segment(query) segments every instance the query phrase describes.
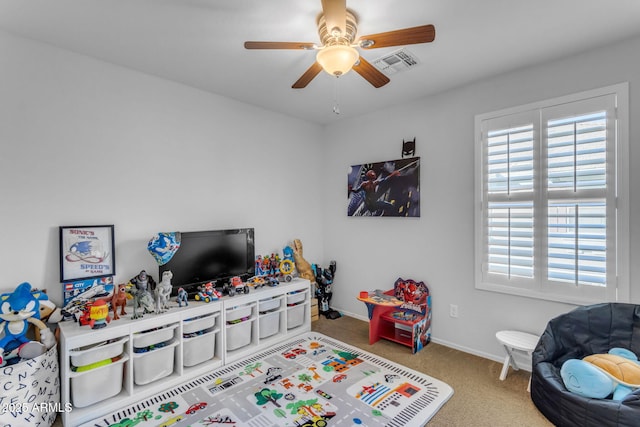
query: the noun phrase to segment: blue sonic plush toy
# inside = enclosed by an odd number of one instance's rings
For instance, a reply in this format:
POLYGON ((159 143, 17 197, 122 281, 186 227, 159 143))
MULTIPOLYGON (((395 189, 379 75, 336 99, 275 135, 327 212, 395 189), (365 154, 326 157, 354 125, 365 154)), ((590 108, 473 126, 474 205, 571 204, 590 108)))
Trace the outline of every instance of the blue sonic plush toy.
POLYGON ((17 286, 14 292, 0 295, 0 367, 4 364, 4 352, 15 352, 22 358, 32 358, 43 354, 47 349, 47 345, 34 341, 29 340, 26 336, 30 324, 34 324, 41 331, 41 341, 48 342, 53 338, 51 332, 39 318, 40 313, 39 298, 46 299, 46 295, 32 292, 30 283, 25 282, 17 286))

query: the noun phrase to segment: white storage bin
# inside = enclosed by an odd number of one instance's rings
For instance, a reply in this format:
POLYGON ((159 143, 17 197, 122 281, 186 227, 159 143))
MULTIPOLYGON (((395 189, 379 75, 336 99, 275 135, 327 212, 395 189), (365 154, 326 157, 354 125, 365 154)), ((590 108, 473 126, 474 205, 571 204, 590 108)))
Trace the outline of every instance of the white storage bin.
POLYGON ((115 357, 123 353, 124 343, 128 341, 128 337, 122 337, 111 342, 105 341, 68 351, 71 359, 71 364, 77 367, 84 366, 115 357))
POLYGON ((304 301, 306 297, 306 292, 304 291, 301 291, 297 292, 287 293, 287 305, 292 305, 297 304, 304 301))
POLYGON ((108 365, 106 365, 80 373, 70 373, 71 378, 70 382, 71 386, 71 398, 74 406, 78 408, 82 408, 93 404, 114 396, 121 392, 123 384, 123 370, 126 362, 129 358, 127 354, 124 354, 121 359, 108 365))
POLYGON ((215 353, 215 342, 216 338, 215 331, 212 329, 198 336, 183 339, 183 366, 188 367, 193 366, 206 361, 212 359, 215 353))
POLYGON ((250 344, 251 342, 251 321, 244 321, 237 324, 232 325, 228 325, 226 329, 226 348, 230 351, 235 350, 250 344))
POLYGON ((280 312, 272 312, 267 314, 261 315, 259 319, 259 338, 261 339, 269 337, 279 332, 280 312))
POLYGON ((140 332, 134 334, 133 339, 133 346, 136 348, 142 348, 168 341, 174 338, 174 331, 178 324, 173 324, 162 327, 140 332))
POLYGON ((216 315, 210 314, 211 315, 206 315, 184 320, 183 323, 183 334, 187 334, 205 330, 214 327, 216 323, 216 315))
POLYGON ((259 303, 259 312, 262 313, 274 310, 279 308, 280 306, 281 301, 279 297, 273 297, 275 298, 260 300, 259 303))
POLYGON ((172 374, 174 370, 174 362, 175 350, 178 340, 166 346, 151 350, 147 352, 134 354, 134 363, 133 367, 134 375, 134 382, 138 385, 143 385, 160 379, 172 374))
POLYGON ((242 319, 251 316, 252 312, 252 308, 251 304, 246 304, 248 305, 233 307, 226 310, 226 321, 227 323, 242 319))
POLYGON ((305 305, 301 304, 296 306, 292 307, 287 310, 287 329, 291 329, 300 326, 304 323, 305 305))

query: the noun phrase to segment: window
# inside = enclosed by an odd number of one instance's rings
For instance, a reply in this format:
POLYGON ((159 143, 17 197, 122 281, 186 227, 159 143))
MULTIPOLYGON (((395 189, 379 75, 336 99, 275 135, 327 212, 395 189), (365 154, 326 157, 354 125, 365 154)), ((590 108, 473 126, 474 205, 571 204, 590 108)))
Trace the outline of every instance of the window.
POLYGON ((629 300, 629 210, 628 83, 617 85, 524 106, 476 116, 476 288, 571 303, 586 303, 629 300))

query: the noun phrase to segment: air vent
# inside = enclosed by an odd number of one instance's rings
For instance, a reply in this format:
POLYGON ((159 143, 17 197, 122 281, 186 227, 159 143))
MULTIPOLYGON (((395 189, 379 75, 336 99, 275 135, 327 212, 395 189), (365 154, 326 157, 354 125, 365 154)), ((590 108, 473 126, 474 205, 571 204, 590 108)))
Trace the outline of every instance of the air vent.
POLYGON ((403 48, 398 50, 377 59, 372 62, 373 65, 386 74, 392 74, 409 69, 419 64, 417 57, 406 49, 403 48))

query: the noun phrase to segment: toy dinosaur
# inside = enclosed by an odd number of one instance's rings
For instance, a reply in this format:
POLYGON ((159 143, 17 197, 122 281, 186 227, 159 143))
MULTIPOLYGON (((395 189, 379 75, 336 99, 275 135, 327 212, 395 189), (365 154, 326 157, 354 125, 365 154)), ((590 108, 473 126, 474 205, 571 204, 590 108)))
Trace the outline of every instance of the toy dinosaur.
POLYGON ((157 285, 155 290, 156 308, 156 314, 160 313, 169 309, 169 300, 171 293, 172 289, 171 280, 173 276, 171 271, 168 270, 163 272, 162 276, 162 280, 157 285))
POLYGON ((143 317, 144 314, 148 313, 152 313, 155 311, 154 304, 154 300, 150 292, 145 289, 139 289, 133 284, 127 284, 127 291, 133 298, 133 311, 132 319, 137 319, 143 317), (141 312, 137 312, 140 308, 141 312))
POLYGON ((298 273, 301 278, 306 279, 315 284, 315 275, 312 268, 310 263, 303 257, 303 249, 301 241, 298 239, 293 239, 293 256, 298 273))
POLYGON ((126 308, 127 299, 126 284, 117 284, 114 289, 114 293, 111 299, 111 307, 113 311, 113 320, 117 320, 121 317, 118 314, 118 308, 120 308, 120 315, 126 315, 125 306, 126 308))
POLYGON ((23 358, 34 358, 44 353, 47 349, 46 345, 36 341, 29 340, 26 336, 30 324, 34 325, 40 330, 44 340, 51 341, 51 332, 39 318, 40 310, 38 298, 40 294, 31 293, 31 284, 24 282, 16 287, 13 292, 0 295, 0 334, 5 333, 0 340, 0 366, 4 363, 4 352, 18 349, 18 355, 23 358))

